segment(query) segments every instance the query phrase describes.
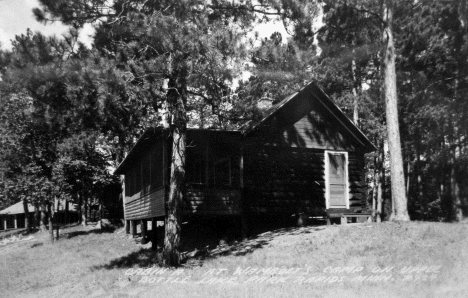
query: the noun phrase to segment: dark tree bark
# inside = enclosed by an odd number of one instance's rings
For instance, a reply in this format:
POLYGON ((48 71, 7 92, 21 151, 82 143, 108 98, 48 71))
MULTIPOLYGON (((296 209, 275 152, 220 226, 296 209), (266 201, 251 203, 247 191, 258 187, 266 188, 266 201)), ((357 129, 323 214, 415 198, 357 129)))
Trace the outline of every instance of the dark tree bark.
MULTIPOLYGON (((460 183, 458 177, 457 156, 461 157, 461 145, 459 142, 460 127, 452 121, 452 132, 451 145, 452 161, 450 177, 452 202, 453 216, 456 221, 460 221, 464 219, 462 199, 460 189, 460 183)), ((455 103, 459 102, 460 98, 459 90, 460 86, 460 74, 466 73, 467 69, 467 58, 462 49, 462 43, 457 43, 454 48, 456 54, 457 60, 454 84, 454 101, 455 103)), ((459 34, 466 35, 467 25, 467 0, 458 0, 456 4, 458 7, 459 19, 460 25, 459 34)))
POLYGON ((54 213, 54 217, 56 222, 56 240, 59 240, 60 226, 60 224, 58 218, 58 214, 60 205, 60 201, 56 198, 55 199, 56 204, 56 209, 54 213))
POLYGON ((184 164, 185 162, 185 131, 178 128, 173 130, 172 159, 169 196, 167 204, 167 211, 165 229, 165 234, 163 256, 163 263, 168 266, 178 266, 180 263, 179 255, 180 233, 180 204, 182 200, 183 192, 182 192, 185 174, 184 164))
POLYGON ((69 204, 68 200, 65 200, 64 216, 64 220, 66 224, 69 224, 69 204))
MULTIPOLYGON (((169 193, 167 204, 167 210, 165 222, 165 235, 162 260, 163 265, 168 266, 180 266, 180 260, 179 250, 181 229, 180 222, 180 209, 183 196, 183 192, 185 180, 185 164, 186 142, 186 133, 187 119, 185 107, 187 100, 187 90, 186 77, 184 73, 180 73, 169 80, 168 89, 168 97, 169 109, 172 113, 173 121, 171 125, 172 139, 172 150, 169 193)), ((171 56, 169 59, 169 73, 173 74, 171 56)))
POLYGON ((43 233, 44 232, 47 230, 46 225, 46 216, 47 218, 46 211, 46 205, 44 204, 42 204, 40 213, 40 229, 43 233))
POLYGON ((79 192, 75 194, 76 198, 77 198, 78 206, 77 210, 79 214, 78 223, 79 224, 81 225, 82 223, 82 207, 83 203, 82 198, 79 192))
POLYGON ((34 218, 32 226, 35 229, 39 229, 40 221, 40 209, 38 204, 36 202, 34 205, 35 212, 34 210, 34 218))
MULTIPOLYGON (((122 187, 122 191, 121 191, 120 195, 122 202, 124 222, 124 229, 127 230, 131 227, 128 226, 129 222, 125 219, 126 213, 126 208, 125 203, 126 205, 125 196, 125 177, 124 175, 120 175, 120 179, 122 187)), ((120 164, 120 162, 122 162, 125 157, 126 153, 125 152, 125 137, 122 133, 120 136, 119 134, 119 154, 117 154, 116 159, 116 164, 120 164)))
POLYGON ((23 199, 23 205, 25 216, 25 222, 26 232, 29 233, 31 232, 31 223, 29 219, 29 212, 28 203, 27 199, 23 199))
POLYGON ((378 168, 377 188, 376 205, 376 222, 379 223, 382 221, 382 212, 383 194, 385 187, 385 169, 384 165, 385 155, 384 144, 382 140, 379 147, 378 168))
POLYGON ((457 169, 456 150, 452 148, 451 156, 452 158, 450 174, 450 183, 451 191, 452 205, 453 207, 451 211, 452 211, 453 217, 454 220, 459 221, 463 220, 463 212, 461 204, 460 188, 459 183, 457 177, 457 169))
POLYGON ((54 240, 54 236, 53 221, 53 211, 52 204, 50 200, 49 199, 46 203, 47 205, 48 214, 49 226, 49 230, 50 240, 53 244, 54 240))
POLYGON ((82 194, 79 194, 80 198, 81 206, 81 225, 83 226, 87 226, 88 214, 88 202, 87 198, 84 198, 82 194))
POLYGON ((121 190, 120 196, 122 200, 123 212, 124 225, 124 229, 125 231, 129 231, 130 228, 128 219, 127 221, 126 218, 126 210, 125 203, 126 205, 125 188, 125 177, 124 175, 120 175, 120 179, 122 187, 122 192, 121 190))
POLYGON ((401 145, 398 118, 397 95, 395 60, 395 51, 392 26, 393 14, 393 1, 389 0, 383 0, 383 18, 384 22, 383 39, 385 47, 384 50, 384 81, 385 91, 386 113, 387 128, 390 157, 391 188, 392 192, 392 201, 394 205, 394 210, 391 217, 393 221, 410 221, 407 208, 407 199, 405 191, 405 186, 401 145))

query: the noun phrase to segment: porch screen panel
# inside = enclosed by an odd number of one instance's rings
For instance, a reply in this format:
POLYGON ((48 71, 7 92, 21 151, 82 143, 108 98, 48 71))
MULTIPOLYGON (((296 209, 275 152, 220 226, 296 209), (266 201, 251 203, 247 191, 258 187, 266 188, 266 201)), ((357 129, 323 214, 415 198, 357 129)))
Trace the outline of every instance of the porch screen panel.
POLYGON ((186 150, 186 178, 188 183, 193 184, 206 184, 206 160, 205 153, 202 146, 198 145, 199 146, 187 147, 186 150))
POLYGON ((150 189, 151 172, 150 171, 150 156, 148 153, 144 158, 142 162, 142 178, 141 176, 142 182, 142 195, 148 194, 150 189))
POLYGON ((130 181, 131 176, 130 175, 130 171, 129 173, 125 174, 125 196, 127 196, 127 197, 131 195, 131 188, 130 183, 131 179, 130 181))
POLYGON ((125 188, 126 196, 133 196, 136 192, 135 182, 136 178, 135 175, 135 169, 131 169, 125 176, 125 184, 126 182, 125 188))
POLYGON ((151 155, 151 190, 153 190, 159 188, 163 185, 163 171, 164 171, 163 167, 162 152, 163 148, 162 147, 162 143, 158 143, 153 152, 151 155))
POLYGON ((140 161, 136 163, 135 172, 135 188, 134 193, 137 193, 142 191, 142 176, 141 161, 140 161))
POLYGON ((346 164, 344 154, 329 153, 329 193, 330 205, 335 207, 339 206, 346 207, 346 172, 345 168, 346 164))

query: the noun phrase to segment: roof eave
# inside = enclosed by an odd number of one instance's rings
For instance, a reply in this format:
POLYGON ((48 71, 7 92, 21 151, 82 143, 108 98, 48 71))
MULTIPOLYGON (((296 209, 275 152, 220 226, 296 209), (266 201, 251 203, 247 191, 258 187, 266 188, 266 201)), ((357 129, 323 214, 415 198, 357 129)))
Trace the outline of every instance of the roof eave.
POLYGON ((266 116, 256 123, 249 126, 243 131, 243 135, 246 136, 256 130, 263 123, 273 116, 287 104, 307 89, 312 89, 317 98, 321 103, 326 108, 337 118, 337 120, 343 124, 360 144, 364 147, 364 152, 367 153, 372 152, 377 150, 376 146, 372 143, 362 131, 345 115, 342 111, 314 81, 312 81, 304 87, 297 92, 287 97, 280 102, 276 105, 266 112, 266 116), (345 117, 342 117, 346 123, 343 123, 340 118, 337 114, 330 109, 335 109, 345 117), (332 108, 328 107, 327 103, 332 104, 332 108), (350 131, 354 129, 354 132, 350 131), (328 103, 323 102, 324 100, 328 103))

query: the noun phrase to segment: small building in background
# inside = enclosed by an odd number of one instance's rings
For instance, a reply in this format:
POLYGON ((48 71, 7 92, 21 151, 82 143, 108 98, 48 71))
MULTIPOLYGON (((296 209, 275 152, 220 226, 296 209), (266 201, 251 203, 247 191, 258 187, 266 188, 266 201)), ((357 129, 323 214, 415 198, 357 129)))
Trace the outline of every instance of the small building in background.
MULTIPOLYGON (((5 209, 0 211, 0 230, 5 230, 25 228, 25 215, 24 211, 23 202, 21 201, 5 209)), ((33 205, 28 204, 29 216, 30 220, 33 220, 34 216, 35 209, 33 205)))
MULTIPOLYGON (((4 231, 9 230, 26 228, 26 216, 24 210, 23 202, 21 201, 8 207, 0 211, 0 231, 4 231)), ((67 213, 65 209, 65 205, 62 201, 62 203, 55 207, 55 218, 61 223, 72 223, 78 221, 79 217, 76 207, 74 204, 69 203, 68 211, 67 213)), ((34 217, 36 209, 33 205, 29 204, 28 205, 29 218, 30 222, 34 222, 34 217)), ((37 222, 36 226, 39 224, 37 222)))

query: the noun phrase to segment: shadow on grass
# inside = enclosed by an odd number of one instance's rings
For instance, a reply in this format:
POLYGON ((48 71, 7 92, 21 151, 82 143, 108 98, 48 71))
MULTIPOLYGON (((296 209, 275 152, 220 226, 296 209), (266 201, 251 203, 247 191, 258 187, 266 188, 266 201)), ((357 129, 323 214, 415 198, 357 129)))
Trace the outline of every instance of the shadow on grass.
POLYGON ((116 269, 122 269, 131 268, 136 266, 141 268, 146 267, 151 267, 158 264, 159 257, 160 253, 156 251, 152 250, 148 248, 142 248, 139 250, 131 253, 125 256, 115 259, 111 261, 107 264, 96 266, 94 266, 90 269, 94 270, 107 269, 107 270, 116 269))
POLYGON ((272 230, 260 230, 255 233, 250 237, 241 241, 236 241, 229 243, 223 243, 219 245, 213 250, 209 251, 208 256, 210 258, 226 255, 243 256, 251 253, 256 250, 260 249, 267 245, 275 238, 284 235, 293 235, 306 234, 321 230, 326 227, 320 226, 306 226, 304 227, 289 227, 272 230))
POLYGON ((69 232, 63 235, 65 237, 68 239, 70 239, 79 236, 94 234, 101 234, 108 233, 112 233, 117 229, 113 227, 108 227, 104 229, 99 229, 97 228, 89 230, 83 231, 75 231, 69 232))
MULTIPOLYGON (((209 238, 205 239, 207 245, 201 247, 198 245, 203 244, 203 239, 197 238, 197 248, 186 244, 181 247, 181 261, 182 265, 188 267, 201 266, 206 259, 215 259, 225 255, 243 256, 262 248, 267 245, 276 237, 284 235, 291 235, 308 234, 325 229, 325 226, 306 226, 304 227, 290 227, 264 231, 266 230, 259 231, 247 239, 241 240, 240 239, 227 242, 221 239, 218 245, 210 249, 210 245, 213 239, 209 238)), ((162 250, 160 247, 157 252, 149 248, 142 248, 139 250, 131 253, 125 256, 112 260, 106 264, 92 267, 92 270, 110 269, 125 269, 137 267, 143 268, 155 266, 160 264, 162 250)), ((189 242, 190 237, 186 237, 184 240, 189 242)))

